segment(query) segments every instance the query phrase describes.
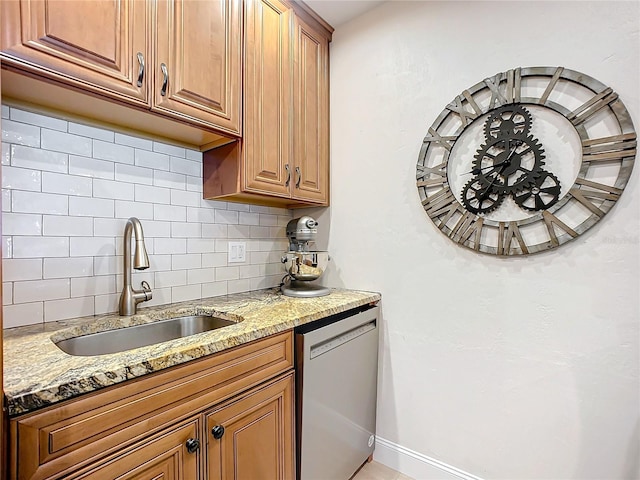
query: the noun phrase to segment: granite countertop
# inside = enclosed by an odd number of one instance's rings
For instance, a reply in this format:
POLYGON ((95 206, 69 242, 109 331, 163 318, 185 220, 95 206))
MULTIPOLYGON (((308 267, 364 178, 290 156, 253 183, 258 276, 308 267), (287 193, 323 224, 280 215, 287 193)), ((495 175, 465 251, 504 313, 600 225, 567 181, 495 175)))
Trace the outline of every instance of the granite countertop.
POLYGON ((283 296, 277 288, 223 296, 140 309, 135 316, 121 317, 116 314, 88 317, 4 330, 4 391, 10 416, 22 414, 86 393, 176 365, 293 328, 300 325, 380 300, 380 293, 335 289, 328 296, 312 298, 294 298, 283 296), (170 318, 198 314, 216 315, 239 322, 234 325, 158 344, 117 353, 95 356, 72 356, 63 352, 53 343, 63 339, 170 318))

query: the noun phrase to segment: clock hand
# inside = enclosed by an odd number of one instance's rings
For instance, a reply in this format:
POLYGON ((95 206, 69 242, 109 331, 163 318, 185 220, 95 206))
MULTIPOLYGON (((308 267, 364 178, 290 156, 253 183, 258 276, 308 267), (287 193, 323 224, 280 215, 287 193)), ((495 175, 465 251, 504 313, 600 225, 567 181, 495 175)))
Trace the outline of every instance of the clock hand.
POLYGON ((518 144, 516 144, 512 149, 509 154, 507 158, 503 161, 489 166, 479 168, 475 168, 468 172, 462 174, 462 175, 473 174, 477 174, 482 173, 483 170, 485 170, 502 166, 510 162, 510 160, 518 146, 518 144))
POLYGON ((487 199, 492 188, 499 176, 501 176, 505 169, 510 164, 510 160, 513 155, 520 144, 515 144, 509 153, 505 161, 501 162, 501 167, 489 185, 480 195, 479 203, 481 207, 483 203, 487 199))

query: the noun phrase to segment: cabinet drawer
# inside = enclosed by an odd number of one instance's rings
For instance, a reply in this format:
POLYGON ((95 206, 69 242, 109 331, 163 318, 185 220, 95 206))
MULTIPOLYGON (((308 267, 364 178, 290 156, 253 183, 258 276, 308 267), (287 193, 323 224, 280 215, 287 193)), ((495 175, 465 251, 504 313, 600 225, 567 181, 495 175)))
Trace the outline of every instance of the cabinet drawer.
POLYGON ((185 418, 200 410, 216 404, 291 368, 293 364, 292 332, 286 332, 238 347, 198 360, 71 400, 35 413, 11 420, 12 451, 11 458, 11 477, 23 479, 58 478, 121 448, 158 431, 165 426, 185 418))

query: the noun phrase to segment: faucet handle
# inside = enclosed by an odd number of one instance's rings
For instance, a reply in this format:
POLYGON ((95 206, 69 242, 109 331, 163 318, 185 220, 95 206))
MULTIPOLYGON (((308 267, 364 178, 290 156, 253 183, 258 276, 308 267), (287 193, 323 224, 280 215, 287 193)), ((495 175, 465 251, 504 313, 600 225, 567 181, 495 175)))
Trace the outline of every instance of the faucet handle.
POLYGON ((145 297, 145 301, 152 299, 152 293, 151 288, 147 281, 142 281, 141 284, 142 289, 142 293, 144 293, 145 297))

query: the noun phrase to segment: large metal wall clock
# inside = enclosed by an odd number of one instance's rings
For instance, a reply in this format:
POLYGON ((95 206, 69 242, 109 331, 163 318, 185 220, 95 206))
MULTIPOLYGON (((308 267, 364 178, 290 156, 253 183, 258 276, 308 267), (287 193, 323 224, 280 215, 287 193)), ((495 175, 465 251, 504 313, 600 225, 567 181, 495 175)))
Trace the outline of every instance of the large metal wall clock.
POLYGON ((435 225, 454 242, 479 252, 503 256, 532 254, 558 247, 579 236, 603 218, 618 200, 630 177, 636 154, 636 136, 631 118, 623 103, 612 89, 584 74, 561 67, 530 67, 510 70, 486 79, 465 90, 446 106, 429 129, 422 146, 417 165, 417 186, 424 209, 435 225))

